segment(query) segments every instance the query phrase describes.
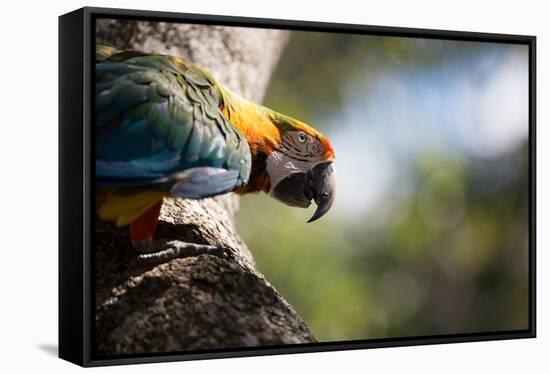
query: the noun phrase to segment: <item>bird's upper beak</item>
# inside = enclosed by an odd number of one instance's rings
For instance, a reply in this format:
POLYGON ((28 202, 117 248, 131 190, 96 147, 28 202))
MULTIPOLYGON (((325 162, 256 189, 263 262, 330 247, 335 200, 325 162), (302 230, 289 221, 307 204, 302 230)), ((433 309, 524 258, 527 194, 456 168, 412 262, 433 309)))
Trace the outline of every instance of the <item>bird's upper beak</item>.
POLYGON ((333 204, 336 190, 336 178, 333 166, 331 160, 317 165, 306 173, 292 173, 279 182, 272 192, 272 196, 288 205, 298 207, 307 208, 313 199, 317 205, 317 209, 308 222, 315 221, 327 213, 333 204))
POLYGON ((308 223, 317 220, 328 212, 333 204, 335 198, 336 188, 336 178, 332 162, 328 162, 317 165, 310 171, 309 186, 313 196, 313 198, 317 205, 317 208, 312 217, 308 221, 308 223))

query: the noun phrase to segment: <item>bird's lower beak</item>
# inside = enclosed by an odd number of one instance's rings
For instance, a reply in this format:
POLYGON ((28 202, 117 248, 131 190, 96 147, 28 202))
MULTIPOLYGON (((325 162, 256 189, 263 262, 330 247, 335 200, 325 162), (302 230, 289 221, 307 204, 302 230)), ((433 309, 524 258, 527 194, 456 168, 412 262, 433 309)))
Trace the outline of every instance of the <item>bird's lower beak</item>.
POLYGON ((336 177, 331 161, 319 164, 307 173, 300 172, 291 174, 280 181, 272 190, 271 195, 280 201, 290 206, 306 208, 311 204, 311 200, 314 200, 317 205, 317 209, 308 222, 314 221, 318 219, 328 212, 334 202, 336 187, 336 177))
POLYGON ((308 221, 308 223, 317 220, 328 212, 333 204, 335 198, 336 188, 336 177, 332 162, 326 162, 318 165, 309 172, 310 176, 308 180, 308 185, 313 198, 317 205, 317 209, 313 215, 308 221))

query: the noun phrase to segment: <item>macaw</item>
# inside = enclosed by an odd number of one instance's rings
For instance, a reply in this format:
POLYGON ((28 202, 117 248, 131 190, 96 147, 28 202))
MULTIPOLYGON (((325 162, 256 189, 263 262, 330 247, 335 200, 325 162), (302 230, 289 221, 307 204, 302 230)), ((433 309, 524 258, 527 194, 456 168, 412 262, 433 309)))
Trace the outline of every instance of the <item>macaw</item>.
MULTIPOLYGON (((318 206, 308 223, 320 218, 331 208, 335 195, 336 178, 333 166, 335 155, 327 137, 305 123, 246 100, 219 83, 204 69, 180 57, 131 51, 121 51, 106 45, 97 44, 95 72, 95 146, 96 212, 100 219, 112 222, 118 227, 129 225, 131 241, 135 249, 142 253, 154 252, 153 239, 164 197, 168 196, 195 199, 210 197, 234 191, 239 194, 262 191, 289 206, 307 208, 313 199, 318 206)), ((189 248, 201 248, 199 244, 188 243, 189 248)))

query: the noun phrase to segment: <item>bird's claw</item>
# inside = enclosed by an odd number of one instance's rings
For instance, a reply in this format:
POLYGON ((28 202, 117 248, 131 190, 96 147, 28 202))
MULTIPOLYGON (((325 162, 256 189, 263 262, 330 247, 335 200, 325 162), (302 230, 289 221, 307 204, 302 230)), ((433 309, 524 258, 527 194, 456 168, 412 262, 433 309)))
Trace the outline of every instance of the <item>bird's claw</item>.
POLYGON ((144 252, 140 252, 137 257, 137 262, 140 264, 158 264, 170 261, 176 258, 183 257, 197 256, 204 254, 219 256, 223 256, 226 252, 226 248, 219 246, 184 242, 176 240, 166 242, 159 250, 151 252, 152 251, 144 252))

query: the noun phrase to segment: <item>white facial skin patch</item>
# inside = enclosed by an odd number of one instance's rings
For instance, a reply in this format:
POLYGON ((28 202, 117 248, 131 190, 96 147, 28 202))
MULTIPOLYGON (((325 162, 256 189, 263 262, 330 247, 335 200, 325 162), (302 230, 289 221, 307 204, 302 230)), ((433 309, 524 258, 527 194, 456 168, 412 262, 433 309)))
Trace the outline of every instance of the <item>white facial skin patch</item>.
POLYGON ((281 152, 276 150, 269 155, 266 160, 266 170, 270 180, 270 190, 269 194, 272 195, 274 189, 281 180, 294 173, 306 173, 320 163, 325 161, 321 159, 316 159, 309 161, 303 161, 292 158, 281 152))

